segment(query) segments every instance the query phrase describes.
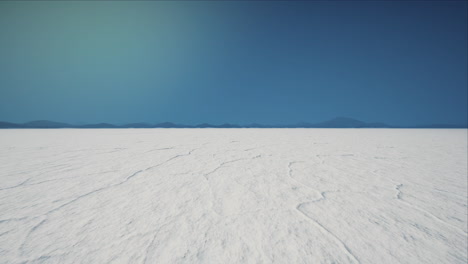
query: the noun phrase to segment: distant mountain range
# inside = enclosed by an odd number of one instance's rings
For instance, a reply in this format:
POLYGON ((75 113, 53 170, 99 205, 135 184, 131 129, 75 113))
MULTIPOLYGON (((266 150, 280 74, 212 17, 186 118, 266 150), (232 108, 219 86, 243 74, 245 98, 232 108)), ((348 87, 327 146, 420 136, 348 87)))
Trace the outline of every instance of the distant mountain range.
POLYGON ((116 125, 107 123, 103 123, 79 125, 74 125, 63 123, 44 120, 33 121, 21 124, 8 122, 0 122, 0 129, 23 128, 45 129, 60 128, 80 128, 84 129, 91 128, 467 128, 467 124, 463 125, 445 124, 432 124, 412 126, 394 126, 375 122, 369 123, 351 118, 343 117, 338 117, 330 120, 318 123, 308 123, 306 122, 288 125, 265 125, 253 123, 253 124, 242 125, 225 123, 226 124, 216 125, 205 123, 197 125, 192 125, 176 124, 168 122, 154 124, 144 123, 131 123, 123 125, 116 125))

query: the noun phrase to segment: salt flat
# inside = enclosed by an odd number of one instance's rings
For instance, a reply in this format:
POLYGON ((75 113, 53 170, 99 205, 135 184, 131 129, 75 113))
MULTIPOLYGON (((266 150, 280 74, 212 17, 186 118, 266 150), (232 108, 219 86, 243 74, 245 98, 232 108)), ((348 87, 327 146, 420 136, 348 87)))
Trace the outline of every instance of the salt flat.
POLYGON ((356 129, 121 129, 83 130, 64 129, 60 130, 0 130, 0 263, 335 263, 467 263, 467 130, 356 129))

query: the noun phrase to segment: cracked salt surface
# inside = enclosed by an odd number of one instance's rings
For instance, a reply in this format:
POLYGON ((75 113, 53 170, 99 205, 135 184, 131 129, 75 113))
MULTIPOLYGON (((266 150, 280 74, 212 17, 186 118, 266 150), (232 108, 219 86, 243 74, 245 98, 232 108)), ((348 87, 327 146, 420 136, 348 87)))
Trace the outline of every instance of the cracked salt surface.
POLYGON ((467 130, 351 129, 112 129, 83 130, 64 129, 60 130, 0 130, 0 263, 467 263, 467 130))

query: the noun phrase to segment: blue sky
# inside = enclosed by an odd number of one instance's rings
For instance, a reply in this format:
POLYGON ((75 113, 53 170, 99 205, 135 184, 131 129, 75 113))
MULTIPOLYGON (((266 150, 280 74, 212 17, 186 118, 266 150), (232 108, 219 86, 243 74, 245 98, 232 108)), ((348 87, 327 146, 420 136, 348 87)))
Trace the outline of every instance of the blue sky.
POLYGON ((467 1, 349 1, 281 2, 188 1, 162 2, 103 1, 1 2, 0 8, 0 120, 18 122, 42 119, 74 123, 108 122, 113 123, 170 121, 184 124, 211 123, 247 123, 284 124, 321 121, 338 116, 346 116, 368 121, 379 121, 397 125, 436 123, 467 123, 467 1))

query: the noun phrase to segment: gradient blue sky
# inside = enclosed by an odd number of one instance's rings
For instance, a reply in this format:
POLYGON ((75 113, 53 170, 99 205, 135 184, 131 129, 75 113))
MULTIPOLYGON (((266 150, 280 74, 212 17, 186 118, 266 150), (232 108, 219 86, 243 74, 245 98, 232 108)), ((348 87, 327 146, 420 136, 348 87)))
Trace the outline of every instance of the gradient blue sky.
POLYGON ((302 121, 315 122, 339 116, 346 116, 368 121, 380 121, 397 125, 407 125, 431 123, 467 123, 467 1, 396 1, 234 2, 192 1, 188 2, 116 1, 93 2, 87 1, 1 2, 0 8, 0 120, 18 122, 42 119, 74 123, 108 122, 112 123, 169 121, 190 124, 203 123, 244 123, 288 124, 302 121))

